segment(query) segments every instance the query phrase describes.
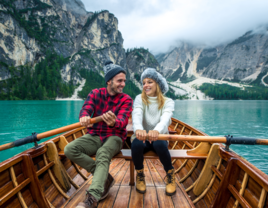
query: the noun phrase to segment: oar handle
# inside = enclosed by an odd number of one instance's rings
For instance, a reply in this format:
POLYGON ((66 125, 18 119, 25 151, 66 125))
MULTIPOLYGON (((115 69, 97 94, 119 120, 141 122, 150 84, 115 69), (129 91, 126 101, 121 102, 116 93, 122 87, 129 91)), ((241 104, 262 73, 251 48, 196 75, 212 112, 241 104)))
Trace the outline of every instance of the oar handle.
POLYGON ((41 139, 49 137, 57 134, 71 130, 77 128, 81 127, 81 125, 78 121, 78 123, 76 123, 66 126, 56 129, 46 132, 38 134, 37 135, 37 140, 41 140, 41 139))
MULTIPOLYGON (((37 140, 41 140, 41 139, 45 138, 58 134, 75 129, 81 127, 81 124, 79 122, 66 126, 56 129, 49 131, 39 134, 37 134, 37 140)), ((102 121, 102 120, 101 116, 97 116, 99 117, 92 118, 90 119, 90 123, 92 124, 97 123, 101 121, 102 121)))
POLYGON ((9 149, 15 146, 14 143, 15 142, 10 142, 12 143, 8 143, 0 146, 0 151, 4 150, 9 149))
POLYGON ((226 142, 226 138, 224 137, 206 136, 201 136, 183 135, 175 135, 159 134, 159 135, 158 139, 160 140, 177 141, 185 141, 202 142, 220 143, 224 143, 226 142))
MULTIPOLYGON (((66 126, 56 129, 42 133, 38 134, 37 136, 37 140, 41 140, 41 139, 45 138, 58 134, 71 130, 77 128, 81 127, 81 125, 78 121, 77 123, 66 126)), ((92 124, 102 121, 102 117, 100 116, 96 117, 90 119, 90 123, 92 124)))
POLYGON ((233 144, 238 144, 253 145, 257 144, 258 145, 268 145, 268 139, 261 139, 242 137, 235 137, 229 136, 229 135, 224 137, 210 136, 201 136, 183 135, 175 135, 159 134, 158 140, 180 141, 184 141, 201 142, 220 143, 225 143, 230 145, 233 144))
MULTIPOLYGON (((34 133, 30 136, 20 139, 17 140, 13 142, 5 144, 0 146, 0 151, 14 147, 20 146, 25 144, 38 141, 44 138, 45 138, 58 134, 71 130, 77 128, 81 127, 81 125, 78 121, 78 123, 73 124, 56 129, 42 133, 38 134, 34 133)), ((99 116, 90 119, 90 123, 94 124, 95 123, 102 121, 103 121, 101 116, 99 116)))
POLYGON ((268 139, 256 139, 256 144, 264 145, 268 145, 268 139))

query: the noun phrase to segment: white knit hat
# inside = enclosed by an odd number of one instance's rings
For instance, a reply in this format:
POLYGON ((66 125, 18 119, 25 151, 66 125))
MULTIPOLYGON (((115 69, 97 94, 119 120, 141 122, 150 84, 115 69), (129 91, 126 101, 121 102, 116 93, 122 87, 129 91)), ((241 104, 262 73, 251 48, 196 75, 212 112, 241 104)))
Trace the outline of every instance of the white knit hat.
POLYGON ((145 78, 149 78, 152 79, 157 82, 163 94, 165 94, 167 91, 168 93, 169 87, 165 78, 153 68, 147 68, 141 75, 141 83, 143 83, 143 81, 145 78))

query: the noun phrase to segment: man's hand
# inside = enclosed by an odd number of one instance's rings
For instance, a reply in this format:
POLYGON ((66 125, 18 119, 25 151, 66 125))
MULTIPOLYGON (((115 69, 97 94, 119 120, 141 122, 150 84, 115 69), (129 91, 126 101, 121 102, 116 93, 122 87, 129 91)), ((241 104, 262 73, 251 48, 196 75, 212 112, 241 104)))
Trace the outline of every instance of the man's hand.
POLYGON ((79 121, 82 127, 83 126, 89 128, 93 126, 94 125, 90 123, 90 117, 88 116, 83 116, 85 117, 81 117, 79 120, 79 121))
POLYGON ((137 139, 143 141, 144 144, 147 136, 146 130, 136 130, 135 134, 137 139))
POLYGON ((148 139, 150 142, 151 144, 151 141, 157 141, 158 139, 159 132, 156 130, 150 130, 148 133, 148 139))
POLYGON ((111 111, 107 111, 109 112, 105 113, 101 116, 104 122, 109 126, 113 127, 115 124, 117 118, 115 114, 111 111))

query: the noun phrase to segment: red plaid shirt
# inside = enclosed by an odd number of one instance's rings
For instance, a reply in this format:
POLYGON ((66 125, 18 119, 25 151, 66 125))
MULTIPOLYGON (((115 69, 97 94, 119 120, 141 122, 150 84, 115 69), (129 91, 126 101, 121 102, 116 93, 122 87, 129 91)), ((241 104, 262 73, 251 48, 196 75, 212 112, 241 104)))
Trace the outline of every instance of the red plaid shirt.
POLYGON ((132 106, 133 102, 132 98, 128 95, 124 93, 120 93, 113 96, 109 95, 106 88, 98 88, 100 89, 95 89, 90 92, 80 112, 79 118, 86 116, 94 117, 99 116, 111 110, 115 114, 117 118, 114 127, 110 127, 104 122, 95 123, 93 126, 87 129, 89 134, 96 135, 100 136, 101 141, 104 142, 108 137, 113 136, 119 136, 124 142, 127 136, 127 132, 126 127, 128 123, 128 120, 132 111, 132 106))

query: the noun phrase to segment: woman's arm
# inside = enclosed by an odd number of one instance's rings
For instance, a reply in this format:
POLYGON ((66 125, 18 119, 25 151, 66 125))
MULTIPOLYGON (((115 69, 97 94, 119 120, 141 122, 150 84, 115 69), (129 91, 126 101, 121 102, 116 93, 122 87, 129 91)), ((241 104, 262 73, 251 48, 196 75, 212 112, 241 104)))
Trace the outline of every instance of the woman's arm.
POLYGON ((162 114, 160 118, 160 122, 157 124, 153 130, 157 130, 160 134, 166 133, 166 130, 170 124, 171 119, 173 114, 175 104, 173 100, 168 98, 165 103, 162 110, 162 114))
POLYGON ((140 95, 136 96, 136 97, 134 101, 132 114, 133 130, 134 134, 136 131, 137 130, 144 130, 142 123, 143 119, 143 112, 144 108, 142 102, 141 95, 140 95))

